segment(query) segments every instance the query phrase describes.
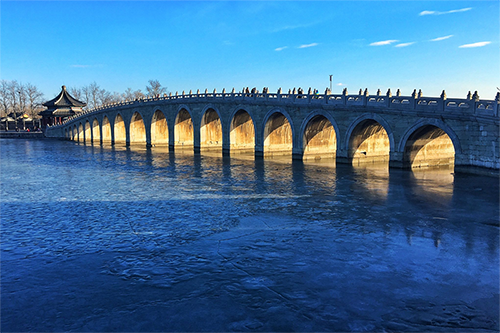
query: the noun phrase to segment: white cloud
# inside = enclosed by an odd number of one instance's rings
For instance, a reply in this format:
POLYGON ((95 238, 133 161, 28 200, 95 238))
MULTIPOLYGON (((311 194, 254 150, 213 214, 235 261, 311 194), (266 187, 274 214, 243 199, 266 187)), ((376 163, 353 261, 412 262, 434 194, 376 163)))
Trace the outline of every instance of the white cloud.
POLYGON ((490 41, 486 41, 484 42, 480 42, 469 44, 465 44, 458 47, 460 48, 469 48, 482 47, 491 43, 490 41))
POLYGON ((344 84, 342 83, 338 83, 335 85, 340 86, 344 86, 344 84))
POLYGON ((453 37, 453 35, 450 35, 446 36, 440 37, 433 39, 430 40, 432 41, 440 41, 448 39, 452 37, 453 37))
POLYGON ((455 13, 468 11, 472 9, 472 8, 468 7, 470 8, 465 8, 454 10, 447 11, 443 12, 435 11, 423 11, 419 13, 419 16, 430 15, 441 15, 455 13))
POLYGON ((287 46, 283 46, 285 47, 279 47, 274 50, 276 51, 281 51, 289 47, 287 46))
POLYGON ((306 48, 313 47, 318 45, 318 43, 313 43, 309 44, 305 44, 298 47, 299 48, 306 48))
POLYGON ((388 45, 399 41, 397 40, 384 40, 386 41, 382 41, 371 43, 370 46, 375 46, 388 45))
POLYGON ((401 43, 394 46, 397 47, 404 47, 409 46, 413 44, 415 44, 415 42, 409 42, 407 43, 401 43))

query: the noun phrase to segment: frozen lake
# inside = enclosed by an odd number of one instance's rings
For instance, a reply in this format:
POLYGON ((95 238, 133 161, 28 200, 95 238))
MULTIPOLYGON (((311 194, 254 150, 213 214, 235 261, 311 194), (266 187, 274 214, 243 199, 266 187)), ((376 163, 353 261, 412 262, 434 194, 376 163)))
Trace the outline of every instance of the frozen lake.
POLYGON ((255 160, 251 158, 222 158, 214 154, 170 153, 164 148, 153 149, 91 146, 65 141, 2 140, 0 144, 1 262, 1 331, 82 331, 86 332, 165 331, 458 331, 499 332, 499 178, 457 174, 447 169, 412 172, 378 167, 356 168, 328 163, 306 163, 283 160, 255 160))

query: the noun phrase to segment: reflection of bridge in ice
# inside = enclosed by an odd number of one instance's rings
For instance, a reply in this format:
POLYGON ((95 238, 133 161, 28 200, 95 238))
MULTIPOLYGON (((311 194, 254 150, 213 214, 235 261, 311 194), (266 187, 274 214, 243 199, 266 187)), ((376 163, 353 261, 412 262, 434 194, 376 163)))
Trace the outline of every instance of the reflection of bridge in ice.
POLYGON ((392 96, 389 90, 386 95, 369 95, 367 91, 351 96, 345 89, 342 95, 322 94, 282 94, 280 90, 276 93, 240 93, 234 91, 230 93, 222 92, 187 94, 150 98, 120 103, 99 108, 69 119, 60 125, 49 127, 46 132, 46 136, 64 138, 81 142, 119 144, 169 145, 172 149, 182 147, 190 147, 196 151, 207 148, 219 148, 223 153, 252 152, 259 156, 292 154, 296 159, 319 158, 335 158, 339 162, 356 163, 384 161, 395 167, 453 164, 461 166, 478 166, 499 169, 499 112, 500 94, 493 100, 482 100, 475 94, 464 99, 447 99, 444 93, 438 98, 423 97, 415 92, 410 96, 392 96))

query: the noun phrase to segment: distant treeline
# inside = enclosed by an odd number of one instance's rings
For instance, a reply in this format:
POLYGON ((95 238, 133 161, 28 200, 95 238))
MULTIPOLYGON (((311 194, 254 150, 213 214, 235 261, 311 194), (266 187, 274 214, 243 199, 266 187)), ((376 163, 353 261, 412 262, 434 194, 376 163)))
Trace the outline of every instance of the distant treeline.
MULTIPOLYGON (((14 80, 10 81, 6 80, 1 80, 0 89, 0 117, 4 117, 8 115, 16 119, 26 114, 35 119, 39 117, 37 114, 45 108, 41 104, 55 97, 53 96, 46 98, 42 92, 35 86, 29 83, 24 84, 14 80)), ((84 109, 91 109, 106 104, 145 97, 147 95, 160 95, 167 93, 167 89, 161 86, 159 80, 149 80, 146 89, 146 94, 139 89, 135 91, 128 87, 124 93, 110 92, 102 88, 95 82, 83 87, 68 87, 68 91, 74 98, 87 104, 84 109)))

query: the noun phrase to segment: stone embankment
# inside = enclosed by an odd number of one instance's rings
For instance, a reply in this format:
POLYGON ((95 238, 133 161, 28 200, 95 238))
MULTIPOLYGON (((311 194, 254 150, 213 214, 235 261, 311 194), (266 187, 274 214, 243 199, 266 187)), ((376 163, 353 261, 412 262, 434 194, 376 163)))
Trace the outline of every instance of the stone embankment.
POLYGON ((44 139, 44 135, 43 132, 28 132, 22 131, 24 132, 8 131, 0 131, 0 138, 13 138, 34 139, 44 139))

